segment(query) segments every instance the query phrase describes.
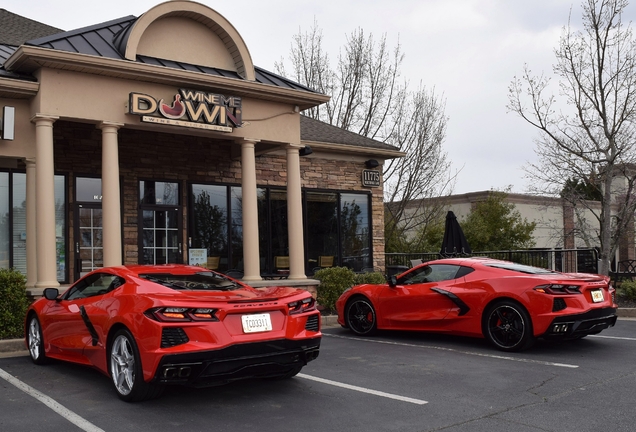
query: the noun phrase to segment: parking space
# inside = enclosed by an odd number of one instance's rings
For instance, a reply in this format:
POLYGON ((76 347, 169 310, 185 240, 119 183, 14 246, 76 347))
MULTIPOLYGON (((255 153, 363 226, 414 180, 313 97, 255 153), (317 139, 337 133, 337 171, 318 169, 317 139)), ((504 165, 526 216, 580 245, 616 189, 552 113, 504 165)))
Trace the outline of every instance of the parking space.
POLYGON ((27 388, 19 388, 5 378, 0 378, 0 430, 15 431, 101 431, 172 431, 176 430, 309 431, 483 431, 504 430, 527 431, 597 431, 609 428, 616 431, 631 431, 636 417, 633 408, 633 389, 636 384, 636 321, 619 320, 617 326, 598 335, 570 343, 540 342, 529 351, 513 354, 499 353, 482 340, 415 333, 383 332, 372 338, 359 338, 340 328, 325 328, 320 357, 293 379, 281 381, 252 381, 205 389, 169 388, 162 398, 138 404, 126 404, 118 400, 108 378, 89 368, 57 362, 41 367, 33 365, 27 357, 0 358, 0 370, 27 388))

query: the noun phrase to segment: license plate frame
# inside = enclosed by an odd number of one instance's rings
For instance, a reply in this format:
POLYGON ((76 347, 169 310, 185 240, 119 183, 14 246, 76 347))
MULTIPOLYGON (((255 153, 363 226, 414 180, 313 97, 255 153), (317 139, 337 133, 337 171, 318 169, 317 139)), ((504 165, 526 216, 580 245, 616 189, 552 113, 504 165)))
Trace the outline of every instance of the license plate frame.
POLYGON ((603 302, 604 301, 604 297, 603 290, 601 289, 595 289, 590 291, 592 300, 595 303, 603 302))
POLYGON ((269 313, 263 313, 257 314, 242 315, 241 319, 242 321, 243 332, 247 334, 250 333, 255 333, 268 332, 273 330, 272 326, 271 317, 269 313))

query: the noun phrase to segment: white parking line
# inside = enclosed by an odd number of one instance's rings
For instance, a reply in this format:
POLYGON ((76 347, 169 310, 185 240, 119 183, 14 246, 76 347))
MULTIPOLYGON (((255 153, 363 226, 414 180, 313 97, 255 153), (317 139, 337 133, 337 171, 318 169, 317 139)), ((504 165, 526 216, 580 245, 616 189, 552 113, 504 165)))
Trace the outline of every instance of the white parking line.
POLYGON ((330 380, 299 373, 297 376, 303 378, 347 389, 392 399, 416 404, 421 405, 427 404, 427 401, 406 397, 383 392, 365 388, 351 385, 330 380))
POLYGON ((16 378, 0 368, 0 378, 2 378, 24 392, 38 400, 69 421, 81 429, 87 432, 104 432, 104 430, 96 426, 63 406, 54 400, 16 378))
POLYGON ((479 353, 477 352, 463 351, 445 347, 426 345, 421 345, 379 340, 343 336, 323 333, 323 337, 325 336, 344 339, 348 339, 360 341, 377 343, 391 345, 431 349, 454 352, 470 355, 483 357, 529 363, 568 368, 578 368, 578 365, 559 363, 535 360, 499 355, 479 353))
POLYGON ((625 340, 636 341, 636 338, 624 337, 607 336, 597 335, 590 335, 590 337, 597 338, 616 339, 621 340, 625 340))

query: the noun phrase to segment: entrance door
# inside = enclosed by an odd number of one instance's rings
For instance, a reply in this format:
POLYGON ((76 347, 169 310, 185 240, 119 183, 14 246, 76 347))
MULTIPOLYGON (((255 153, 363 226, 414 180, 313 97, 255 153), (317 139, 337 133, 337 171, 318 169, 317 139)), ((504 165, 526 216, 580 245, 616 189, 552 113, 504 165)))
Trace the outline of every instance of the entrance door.
POLYGON ((155 264, 182 263, 182 220, 183 216, 179 198, 180 196, 178 183, 149 180, 140 180, 139 187, 140 205, 139 209, 138 236, 139 264, 155 264))
POLYGON ((77 204, 74 212, 75 216, 75 256, 76 260, 75 271, 75 280, 89 272, 95 269, 103 267, 102 218, 102 211, 101 204, 77 204))
POLYGON ((139 235, 141 240, 140 259, 140 264, 155 264, 182 263, 182 244, 179 238, 182 228, 182 217, 180 208, 141 208, 141 216, 140 231, 139 235))

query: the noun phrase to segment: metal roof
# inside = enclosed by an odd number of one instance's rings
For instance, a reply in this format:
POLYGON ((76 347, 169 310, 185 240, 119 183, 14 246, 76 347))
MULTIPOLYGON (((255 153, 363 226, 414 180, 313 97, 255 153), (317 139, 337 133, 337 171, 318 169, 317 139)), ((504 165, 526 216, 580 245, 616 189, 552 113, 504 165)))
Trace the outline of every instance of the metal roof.
MULTIPOLYGON (((118 19, 66 32, 62 32, 27 41, 26 45, 109 58, 124 60, 125 44, 129 32, 137 18, 133 16, 127 16, 118 19)), ((212 75, 238 79, 243 79, 239 74, 233 71, 147 56, 138 55, 136 61, 141 63, 197 72, 212 75)), ((257 83, 272 85, 278 87, 317 93, 312 89, 263 69, 255 66, 255 74, 257 83)), ((0 58, 0 66, 7 59, 0 58)))
MULTIPOLYGON (((10 39, 4 34, 8 31, 0 25, 0 77, 20 79, 34 81, 34 77, 7 71, 3 68, 3 63, 17 50, 23 38, 25 45, 108 58, 125 60, 124 53, 128 34, 138 17, 128 16, 102 23, 66 32, 55 28, 38 23, 0 9, 0 23, 7 18, 23 26, 11 25, 11 37, 18 42, 13 45, 2 41, 10 39), (29 35, 33 35, 36 30, 36 39, 28 39, 29 35)), ((384 150, 397 151, 395 147, 301 115, 301 140, 340 144, 384 150)), ((237 72, 153 57, 138 55, 136 61, 141 63, 242 80, 243 79, 237 72)), ((255 66, 255 76, 258 83, 289 89, 318 93, 314 90, 264 69, 255 66)))

